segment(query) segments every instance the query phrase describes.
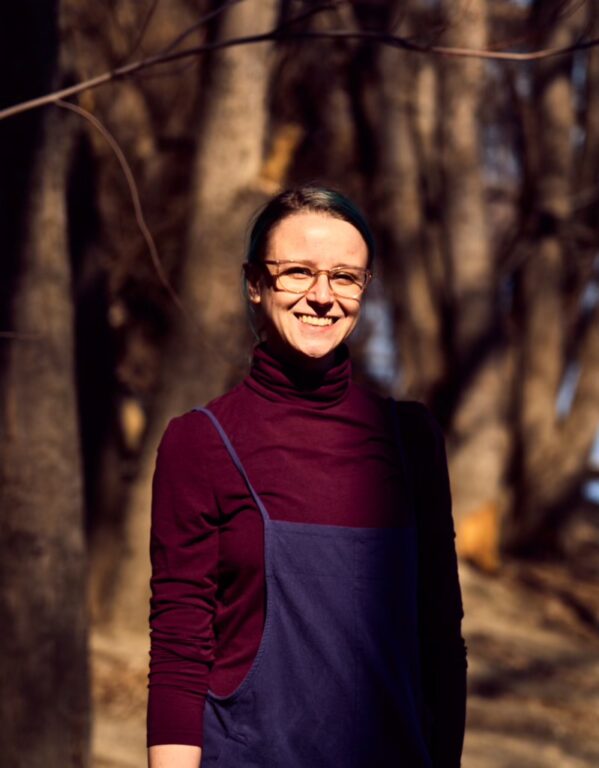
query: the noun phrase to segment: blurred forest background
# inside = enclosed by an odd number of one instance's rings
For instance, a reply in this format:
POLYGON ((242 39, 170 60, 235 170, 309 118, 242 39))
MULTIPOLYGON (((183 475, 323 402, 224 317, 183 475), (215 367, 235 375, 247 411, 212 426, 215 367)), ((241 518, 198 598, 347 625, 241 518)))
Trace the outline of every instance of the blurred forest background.
POLYGON ((143 66, 54 104, 0 120, 0 736, 3 763, 14 768, 85 766, 120 768, 143 764, 150 487, 157 443, 169 418, 220 393, 245 375, 252 347, 241 290, 240 269, 249 217, 271 194, 296 182, 315 181, 338 187, 359 202, 374 227, 379 247, 376 274, 353 345, 356 376, 383 392, 428 402, 446 431, 467 614, 471 695, 465 766, 588 766, 599 764, 596 719, 599 708, 599 489, 599 4, 594 0, 109 0, 21 0, 0 10, 1 109, 155 56, 201 49, 152 66, 143 66), (265 40, 218 48, 223 41, 266 34, 265 40), (569 52, 535 57, 511 54, 566 48, 569 52))

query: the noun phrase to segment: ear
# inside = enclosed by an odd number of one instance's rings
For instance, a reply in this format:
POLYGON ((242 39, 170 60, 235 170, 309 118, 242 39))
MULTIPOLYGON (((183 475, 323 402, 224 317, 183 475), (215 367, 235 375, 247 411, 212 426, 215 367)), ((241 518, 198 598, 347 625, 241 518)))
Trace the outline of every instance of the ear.
POLYGON ((245 278, 247 295, 250 302, 254 304, 261 304, 261 279, 262 277, 260 268, 256 264, 251 264, 246 262, 243 266, 244 274, 245 278))

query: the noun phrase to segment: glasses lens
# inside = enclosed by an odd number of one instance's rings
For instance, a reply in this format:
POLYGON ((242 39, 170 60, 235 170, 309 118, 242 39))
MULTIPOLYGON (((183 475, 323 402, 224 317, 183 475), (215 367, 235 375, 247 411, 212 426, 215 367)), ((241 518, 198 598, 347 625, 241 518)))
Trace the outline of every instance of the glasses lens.
POLYGON ((339 296, 351 298, 358 297, 362 292, 366 284, 367 278, 367 273, 363 270, 359 269, 343 268, 344 269, 335 270, 330 273, 330 281, 331 287, 334 293, 339 296))
POLYGON ((277 275, 279 287, 284 290, 300 293, 310 289, 314 281, 314 274, 313 270, 305 265, 292 263, 279 266, 279 270, 277 275))

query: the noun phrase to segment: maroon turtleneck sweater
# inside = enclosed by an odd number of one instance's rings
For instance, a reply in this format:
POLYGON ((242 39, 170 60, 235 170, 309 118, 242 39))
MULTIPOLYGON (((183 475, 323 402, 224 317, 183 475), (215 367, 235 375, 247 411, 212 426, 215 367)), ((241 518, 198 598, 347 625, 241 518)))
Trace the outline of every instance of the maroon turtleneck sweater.
MULTIPOLYGON (((203 706, 208 688, 223 696, 235 689, 249 669, 261 639, 265 609, 263 530, 261 516, 216 432, 205 415, 192 411, 171 421, 159 446, 153 488, 151 548, 152 567, 151 636, 147 745, 168 744, 202 745, 203 706)), ((256 348, 250 373, 240 385, 209 404, 235 446, 250 479, 273 519, 358 527, 390 527, 401 525, 410 511, 399 468, 387 401, 351 382, 351 367, 345 348, 341 349, 335 366, 325 374, 309 377, 280 363, 264 345, 256 348)), ((431 747, 435 766, 458 767, 464 728, 466 659, 460 628, 462 613, 443 439, 434 420, 420 403, 399 403, 400 424, 411 471, 419 533, 419 606, 424 695, 432 722, 431 747)))

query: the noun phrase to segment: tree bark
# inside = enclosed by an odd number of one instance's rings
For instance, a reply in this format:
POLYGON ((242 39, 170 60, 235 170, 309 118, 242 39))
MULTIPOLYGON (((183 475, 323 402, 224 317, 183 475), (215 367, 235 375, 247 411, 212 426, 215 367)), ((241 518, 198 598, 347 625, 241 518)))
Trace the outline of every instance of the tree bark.
MULTIPOLYGON (((498 566, 499 522, 506 504, 504 476, 509 444, 506 422, 506 363, 498 332, 495 270, 487 225, 482 172, 479 113, 485 82, 484 65, 480 60, 442 60, 442 105, 440 113, 442 144, 444 241, 453 305, 450 333, 454 369, 452 378, 456 399, 449 446, 459 553, 490 570, 498 566)), ((447 27, 445 44, 473 48, 485 48, 487 41, 487 9, 484 0, 446 1, 444 5, 447 27)))
MULTIPOLYGON (((596 232, 596 223, 599 212, 599 193, 596 186, 599 175, 599 48, 595 47, 588 52, 586 66, 586 86, 584 96, 584 103, 585 107, 583 116, 584 144, 577 175, 578 183, 575 189, 574 199, 576 208, 586 213, 585 219, 588 224, 590 232, 596 232)), ((599 36, 599 7, 590 3, 588 23, 590 36, 595 37, 599 36)))
MULTIPOLYGON (((521 300, 523 311, 522 342, 519 368, 520 384, 519 420, 520 468, 516 515, 508 532, 508 545, 513 548, 526 548, 531 545, 556 509, 575 489, 582 479, 589 451, 599 420, 599 387, 588 386, 589 376, 597 375, 597 333, 593 323, 587 323, 575 359, 582 372, 575 403, 570 413, 560 420, 555 403, 567 364, 571 362, 567 357, 565 271, 567 261, 574 264, 577 256, 568 245, 567 231, 572 219, 571 205, 574 169, 574 150, 573 137, 576 120, 572 80, 572 59, 568 57, 538 63, 535 72, 535 139, 538 149, 533 216, 534 227, 521 277, 521 300)), ((571 45, 577 37, 583 20, 581 13, 565 15, 559 12, 560 2, 536 4, 532 18, 535 27, 543 31, 541 43, 545 46, 571 45)))
POLYGON ((72 141, 72 121, 54 109, 45 116, 40 147, 32 176, 12 316, 14 332, 24 336, 11 341, 1 382, 0 505, 2 512, 2 553, 0 569, 0 620, 2 624, 0 734, 3 758, 7 765, 34 768, 88 765, 89 717, 85 591, 86 574, 81 471, 74 365, 73 316, 66 202, 66 187, 72 141))
MULTIPOLYGON (((401 364, 401 393, 427 401, 444 375, 441 333, 439 297, 435 295, 434 270, 431 255, 434 241, 430 231, 436 223, 424 220, 423 175, 430 166, 427 162, 429 139, 427 128, 431 104, 426 102, 425 89, 435 89, 436 77, 429 62, 383 46, 378 57, 380 92, 378 135, 379 157, 378 173, 380 196, 378 216, 384 239, 383 266, 387 276, 385 283, 391 286, 390 297, 396 319, 396 335, 399 341, 401 364)), ((412 5, 399 4, 409 13, 412 5)))
MULTIPOLYGON (((187 249, 181 276, 181 294, 191 318, 177 322, 171 346, 165 356, 162 388, 153 413, 138 477, 134 486, 128 511, 125 541, 127 550, 117 583, 112 624, 142 632, 147 627, 149 584, 148 546, 151 480, 157 444, 169 418, 220 394, 244 373, 248 356, 243 350, 248 338, 241 287, 241 265, 245 232, 250 215, 264 199, 258 183, 265 152, 267 121, 267 99, 270 70, 270 45, 238 47, 218 52, 210 62, 197 150, 194 166, 187 249)), ((224 38, 262 32, 275 25, 277 4, 272 0, 247 0, 230 8, 219 34, 224 38)))

